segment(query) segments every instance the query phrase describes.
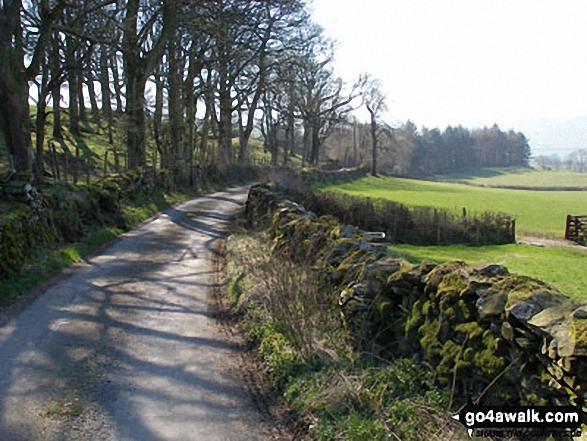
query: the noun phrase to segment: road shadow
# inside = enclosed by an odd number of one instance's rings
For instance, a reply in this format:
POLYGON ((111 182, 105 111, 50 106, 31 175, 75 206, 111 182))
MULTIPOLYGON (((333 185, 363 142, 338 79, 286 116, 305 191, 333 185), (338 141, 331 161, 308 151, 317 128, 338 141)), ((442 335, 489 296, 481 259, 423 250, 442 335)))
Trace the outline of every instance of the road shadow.
MULTIPOLYGON (((196 425, 211 432, 229 421, 242 419, 244 409, 251 408, 246 390, 227 369, 231 363, 222 363, 242 352, 239 345, 224 338, 222 334, 202 330, 210 325, 210 306, 206 295, 193 295, 197 291, 203 293, 218 287, 209 253, 216 253, 216 242, 226 235, 225 225, 231 216, 211 211, 194 216, 190 208, 167 211, 172 228, 158 229, 147 225, 121 240, 91 260, 90 264, 51 288, 26 310, 0 330, 0 432, 4 441, 47 439, 39 428, 45 424, 59 424, 66 439, 88 424, 103 425, 104 436, 141 441, 162 440, 162 420, 185 432, 196 425), (79 415, 65 415, 59 423, 52 423, 46 411, 53 404, 61 405, 78 398, 83 407, 79 415), (145 417, 144 409, 157 420, 145 417), (24 411, 20 406, 34 404, 24 411), (178 322, 192 325, 178 327, 178 322)), ((224 202, 242 206, 240 201, 219 197, 224 202)), ((255 439, 250 436, 236 439, 255 439)))

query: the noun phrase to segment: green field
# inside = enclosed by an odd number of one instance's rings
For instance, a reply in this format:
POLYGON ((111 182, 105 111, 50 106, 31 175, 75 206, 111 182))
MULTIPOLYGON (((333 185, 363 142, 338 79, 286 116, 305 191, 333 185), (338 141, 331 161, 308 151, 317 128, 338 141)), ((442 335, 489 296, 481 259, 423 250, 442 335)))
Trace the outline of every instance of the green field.
POLYGON ((402 203, 408 206, 431 206, 453 210, 457 213, 461 213, 464 206, 468 213, 488 211, 513 214, 517 221, 517 236, 538 236, 560 238, 564 236, 565 223, 567 214, 587 214, 587 192, 579 191, 545 191, 513 190, 494 188, 483 188, 460 184, 424 181, 399 178, 377 178, 369 176, 349 183, 334 185, 322 185, 317 188, 321 190, 340 191, 354 196, 386 199, 402 203))
POLYGON ((437 175, 432 178, 438 180, 458 180, 480 185, 493 186, 515 186, 536 188, 573 187, 587 188, 587 174, 581 174, 568 171, 553 171, 519 167, 511 167, 507 168, 490 168, 458 173, 437 175))
POLYGON ((587 257, 587 250, 558 247, 549 248, 517 244, 503 245, 472 247, 455 245, 449 246, 434 246, 426 247, 407 245, 390 245, 390 251, 394 257, 401 257, 413 263, 419 263, 423 260, 429 260, 436 263, 458 260, 462 260, 472 265, 483 264, 501 264, 505 266, 513 273, 523 274, 546 282, 563 293, 579 301, 587 301, 587 273, 584 268, 587 257))
MULTIPOLYGON (((547 191, 511 190, 496 188, 484 188, 452 183, 423 181, 410 179, 366 177, 349 183, 334 185, 320 185, 321 190, 340 191, 353 196, 388 199, 410 206, 430 206, 453 209, 459 214, 465 206, 468 212, 494 211, 511 213, 517 218, 517 236, 529 235, 563 238, 566 214, 587 214, 587 191, 547 191)), ((497 263, 506 266, 511 272, 526 275, 546 282, 565 294, 579 301, 587 301, 587 273, 585 269, 587 250, 564 247, 541 247, 517 244, 474 247, 458 245, 446 246, 432 246, 392 245, 389 250, 394 256, 404 258, 413 263, 429 260, 438 263, 457 260, 462 260, 472 265, 497 263)), ((519 176, 508 169, 501 175, 496 175, 496 169, 476 172, 480 179, 502 179, 512 185, 520 185, 533 174, 544 175, 552 172, 533 171, 522 172, 519 176), (495 175, 480 177, 483 173, 495 175)), ((452 177, 443 176, 448 179, 456 179, 452 177)))

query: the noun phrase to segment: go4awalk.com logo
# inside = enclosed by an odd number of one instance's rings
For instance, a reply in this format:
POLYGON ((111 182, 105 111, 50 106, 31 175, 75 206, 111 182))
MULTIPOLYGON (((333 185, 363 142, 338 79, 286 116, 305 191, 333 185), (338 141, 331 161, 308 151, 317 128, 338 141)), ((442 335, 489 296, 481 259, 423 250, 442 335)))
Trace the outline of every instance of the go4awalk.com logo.
POLYGON ((452 417, 463 424, 467 429, 470 437, 474 435, 479 436, 529 436, 546 435, 564 432, 572 436, 580 436, 581 432, 582 413, 579 407, 565 406, 556 407, 552 406, 481 406, 468 404, 452 417))

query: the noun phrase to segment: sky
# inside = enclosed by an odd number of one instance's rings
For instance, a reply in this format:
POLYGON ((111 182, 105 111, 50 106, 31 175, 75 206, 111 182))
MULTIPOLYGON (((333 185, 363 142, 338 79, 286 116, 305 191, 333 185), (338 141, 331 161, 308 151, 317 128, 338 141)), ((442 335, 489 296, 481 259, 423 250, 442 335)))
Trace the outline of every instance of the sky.
POLYGON ((362 72, 368 72, 380 79, 387 96, 388 111, 385 118, 395 124, 411 119, 417 126, 444 128, 448 125, 461 125, 471 128, 490 126, 496 123, 504 130, 514 129, 526 133, 534 150, 567 153, 570 149, 587 147, 587 0, 313 0, 313 18, 336 43, 335 73, 350 83, 362 72))

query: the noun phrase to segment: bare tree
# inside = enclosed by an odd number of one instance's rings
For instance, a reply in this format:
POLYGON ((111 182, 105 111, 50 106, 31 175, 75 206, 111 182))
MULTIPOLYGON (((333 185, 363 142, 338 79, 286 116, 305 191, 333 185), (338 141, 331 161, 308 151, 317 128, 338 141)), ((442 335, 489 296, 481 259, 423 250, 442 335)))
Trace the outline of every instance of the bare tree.
POLYGON ((34 156, 29 125, 29 81, 33 80, 39 72, 41 64, 45 57, 45 50, 50 40, 51 30, 54 23, 68 3, 64 0, 58 0, 54 2, 43 0, 32 2, 37 12, 32 14, 37 26, 37 38, 26 47, 23 35, 23 25, 21 15, 23 7, 21 0, 4 0, 0 7, 0 103, 0 144, 5 144, 13 160, 14 169, 18 172, 31 172, 34 156), (28 53, 29 64, 25 67, 25 49, 28 53))
POLYGON ((362 99, 370 115, 372 150, 372 175, 377 176, 378 130, 378 117, 387 110, 386 103, 386 97, 382 90, 381 81, 367 74, 366 74, 360 79, 362 90, 362 99))
POLYGON ((304 133, 304 146, 302 161, 303 166, 307 162, 314 165, 318 163, 320 156, 320 150, 324 141, 332 132, 336 125, 342 122, 347 114, 353 110, 351 103, 359 94, 356 83, 346 94, 343 81, 335 76, 331 64, 333 57, 331 43, 322 37, 321 32, 316 32, 313 37, 313 41, 309 40, 307 52, 302 52, 295 62, 297 75, 296 86, 299 90, 297 94, 297 107, 303 121, 304 133))
POLYGON ((577 171, 579 173, 584 173, 587 165, 587 149, 579 149, 572 152, 569 156, 569 160, 577 171))
POLYGON ((122 49, 126 84, 126 105, 128 162, 129 168, 139 168, 145 166, 146 162, 145 137, 145 91, 147 79, 159 61, 165 48, 168 28, 164 24, 160 25, 159 18, 163 13, 164 8, 172 15, 175 9, 175 2, 166 0, 162 8, 157 2, 147 2, 140 13, 141 0, 128 0, 123 23, 122 49))

